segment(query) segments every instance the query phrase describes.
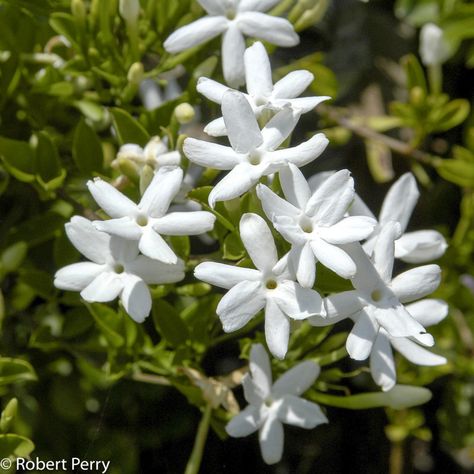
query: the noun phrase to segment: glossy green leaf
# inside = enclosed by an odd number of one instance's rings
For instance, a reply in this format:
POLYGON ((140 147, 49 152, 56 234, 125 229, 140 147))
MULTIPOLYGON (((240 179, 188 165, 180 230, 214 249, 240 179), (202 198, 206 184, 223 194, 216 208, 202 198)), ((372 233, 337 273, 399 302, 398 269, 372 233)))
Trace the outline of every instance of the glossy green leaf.
POLYGON ((33 368, 30 363, 21 359, 2 357, 0 360, 0 386, 2 386, 14 383, 30 381, 36 381, 37 377, 33 368))
POLYGON ((35 179, 35 154, 29 143, 21 141, 9 139, 4 137, 0 137, 0 155, 8 172, 14 176, 17 179, 24 182, 33 182, 35 179))
POLYGON ((0 458, 5 459, 11 457, 26 458, 32 453, 35 448, 34 443, 29 439, 25 437, 19 435, 8 433, 10 434, 6 434, 0 435, 0 458))
POLYGON ((95 132, 86 122, 82 117, 75 130, 73 140, 72 154, 76 164, 79 169, 84 175, 89 176, 96 172, 100 173, 103 168, 103 152, 100 140, 95 132))
POLYGON ((36 136, 37 137, 36 156, 36 172, 45 184, 49 183, 62 175, 61 163, 58 151, 56 146, 49 136, 49 135, 43 132, 39 132, 36 136))
POLYGON ((439 174, 446 180, 463 187, 474 187, 474 163, 456 159, 446 159, 438 161, 436 168, 439 174))
POLYGON ((163 299, 161 299, 153 302, 152 315, 155 326, 157 330, 168 343, 173 346, 179 346, 185 343, 189 336, 188 330, 179 313, 173 306, 163 299))
POLYGON ((150 136, 142 125, 127 112, 118 108, 113 108, 111 111, 113 119, 113 126, 117 134, 118 140, 121 145, 132 143, 133 144, 137 144, 143 147, 148 143, 150 136))

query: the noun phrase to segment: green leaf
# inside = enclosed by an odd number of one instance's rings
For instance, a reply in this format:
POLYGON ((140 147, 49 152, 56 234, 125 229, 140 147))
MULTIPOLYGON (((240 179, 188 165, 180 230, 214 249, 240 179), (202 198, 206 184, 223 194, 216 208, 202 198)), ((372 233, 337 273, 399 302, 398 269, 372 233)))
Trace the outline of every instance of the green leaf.
POLYGON ((0 358, 0 386, 2 386, 14 383, 30 381, 36 381, 37 377, 33 368, 30 363, 21 359, 8 358, 0 358))
POLYGON ((453 159, 445 159, 437 161, 436 168, 440 176, 449 181, 463 187, 474 187, 474 164, 463 160, 453 159))
POLYGON ((0 156, 2 159, 8 172, 13 176, 20 181, 29 183, 35 181, 35 154, 29 143, 21 141, 9 139, 4 137, 0 137, 0 156))
POLYGON ((456 99, 447 104, 439 110, 435 110, 435 122, 431 130, 439 132, 448 130, 457 126, 463 122, 468 117, 470 109, 470 106, 468 101, 464 99, 456 99))
POLYGON ((100 140, 96 133, 86 122, 84 118, 81 118, 75 130, 73 139, 72 154, 75 162, 81 173, 88 176, 96 172, 100 173, 103 169, 103 152, 100 140))
POLYGON ((35 216, 30 219, 23 222, 16 227, 10 230, 7 243, 12 244, 18 241, 24 241, 31 247, 42 243, 58 235, 61 231, 65 221, 64 217, 54 212, 48 211, 48 212, 35 216))
POLYGON ((161 299, 153 302, 152 315, 155 326, 157 330, 168 343, 173 346, 176 347, 184 344, 189 337, 189 333, 187 328, 178 311, 165 300, 161 299))
POLYGON ((25 437, 9 433, 11 434, 6 434, 0 435, 0 458, 5 459, 12 457, 12 456, 20 458, 27 458, 35 448, 35 446, 32 441, 25 437))
POLYGON ((418 60, 413 54, 402 57, 401 63, 405 71, 406 76, 407 80, 407 85, 408 91, 416 87, 420 87, 426 94, 428 91, 427 84, 425 76, 423 69, 418 60))
POLYGON ((223 249, 223 258, 229 260, 238 260, 244 257, 246 253, 239 235, 235 232, 230 232, 225 238, 223 244, 222 251, 223 249))
POLYGON ((27 246, 25 242, 20 241, 13 244, 5 249, 2 253, 0 257, 0 265, 1 273, 5 274, 16 271, 23 261, 26 256, 27 250, 27 246))
POLYGON ((181 258, 185 260, 189 258, 191 248, 190 244, 190 240, 188 236, 172 236, 169 238, 172 247, 176 254, 181 258))
POLYGON ((179 295, 184 296, 192 296, 196 297, 203 296, 209 293, 212 288, 209 284, 201 282, 193 283, 184 285, 176 288, 175 292, 179 295))
POLYGON ((36 136, 38 141, 36 148, 36 171, 40 178, 46 185, 62 175, 61 164, 59 154, 56 146, 49 136, 44 132, 39 132, 36 136))
POLYGON ((117 313, 112 309, 102 304, 95 303, 93 304, 86 304, 90 313, 94 318, 102 333, 111 346, 118 348, 124 345, 125 341, 123 336, 119 334, 121 322, 117 313))
POLYGON ((132 144, 137 144, 143 147, 147 144, 150 139, 150 137, 144 127, 127 112, 118 108, 113 108, 111 111, 113 119, 113 125, 117 135, 120 145, 131 143, 132 144))
POLYGON ((69 14, 60 12, 56 12, 51 14, 49 22, 51 28, 59 34, 65 36, 71 43, 76 44, 77 42, 76 40, 77 36, 76 25, 73 16, 69 14))

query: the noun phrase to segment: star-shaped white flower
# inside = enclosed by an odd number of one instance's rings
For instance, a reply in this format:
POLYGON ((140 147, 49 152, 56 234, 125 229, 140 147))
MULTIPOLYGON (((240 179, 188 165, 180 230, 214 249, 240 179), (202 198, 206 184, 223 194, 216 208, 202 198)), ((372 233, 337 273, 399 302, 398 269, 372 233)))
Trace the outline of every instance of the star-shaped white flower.
POLYGON ((76 216, 65 226, 67 236, 73 244, 91 262, 82 262, 69 265, 56 272, 54 284, 59 289, 74 291, 80 291, 83 299, 89 302, 107 302, 119 297, 127 313, 137 322, 142 322, 148 315, 151 309, 152 300, 147 284, 161 284, 178 282, 184 278, 184 264, 180 260, 174 265, 165 264, 139 254, 136 242, 109 235, 97 230, 90 221, 82 217, 76 216))
POLYGON ((286 19, 269 15, 264 13, 277 4, 279 0, 198 0, 208 15, 180 28, 169 36, 164 44, 165 49, 170 53, 174 54, 198 45, 223 34, 222 49, 222 61, 224 77, 227 83, 236 88, 244 83, 244 64, 243 59, 245 48, 245 40, 244 35, 261 39, 277 46, 290 47, 299 44, 299 37, 295 32, 291 23, 286 19))
MULTIPOLYGON (((299 97, 315 78, 311 72, 304 70, 291 71, 274 85, 272 79, 272 71, 268 55, 262 43, 256 42, 250 47, 246 49, 244 57, 246 77, 246 85, 248 94, 244 94, 251 106, 253 111, 257 118, 261 117, 264 111, 276 112, 288 106, 297 118, 302 114, 308 112, 324 101, 331 98, 327 96, 299 97)), ((229 88, 211 79, 201 77, 198 82, 197 90, 211 101, 221 104, 224 94, 229 88)), ((211 122, 203 130, 211 136, 221 136, 228 135, 223 116, 211 122)))
POLYGON ((249 103, 243 94, 238 92, 229 90, 223 95, 222 106, 222 111, 231 147, 221 145, 192 138, 187 138, 184 143, 184 152, 189 160, 202 166, 223 170, 231 170, 213 189, 209 196, 209 203, 213 207, 216 201, 227 201, 243 194, 258 182, 260 178, 284 169, 291 163, 301 167, 317 158, 326 148, 328 141, 324 134, 318 133, 307 141, 295 147, 276 150, 292 132, 296 123, 294 115, 291 109, 287 108, 279 112, 260 130, 257 121, 249 103))
POLYGON ((169 166, 176 167, 180 165, 181 157, 179 151, 169 151, 166 142, 156 135, 147 144, 143 149, 141 146, 134 144, 126 144, 120 147, 116 160, 112 161, 112 165, 118 163, 120 159, 127 159, 137 164, 140 170, 146 165, 150 166, 153 169, 157 170, 162 167, 169 166))
MULTIPOLYGON (((401 337, 391 337, 384 328, 380 328, 375 340, 370 356, 370 368, 373 379, 385 391, 389 390, 395 386, 396 382, 396 372, 395 363, 391 346, 399 352, 407 359, 414 364, 424 366, 433 366, 445 364, 447 362, 446 358, 428 351, 415 338, 401 337)), ((436 324, 446 317, 448 312, 448 307, 446 303, 440 300, 432 299, 426 299, 407 305, 406 309, 414 319, 425 327, 436 324)))
POLYGON ((312 194, 305 178, 299 169, 291 164, 280 173, 280 181, 287 201, 281 198, 264 185, 257 186, 257 194, 261 201, 264 211, 277 230, 292 246, 289 256, 290 265, 295 269, 298 281, 302 286, 309 287, 314 285, 316 264, 317 260, 344 278, 353 277, 356 271, 356 265, 347 253, 340 245, 359 241, 371 234, 376 223, 374 219, 363 216, 344 217, 354 197, 353 181, 348 170, 342 170, 332 175, 312 194))
POLYGON ((327 319, 311 318, 310 322, 318 326, 336 322, 349 317, 354 320, 355 324, 347 339, 346 347, 351 359, 364 360, 377 348, 374 345, 382 328, 391 338, 402 338, 413 337, 417 342, 430 347, 435 343, 420 322, 423 318, 415 318, 403 304, 423 298, 434 291, 440 283, 440 268, 436 265, 427 265, 408 270, 392 279, 394 256, 394 240, 400 235, 400 225, 395 222, 389 222, 382 229, 377 239, 371 261, 360 244, 351 244, 343 246, 357 265, 357 271, 352 280, 355 290, 348 291, 328 296, 325 300, 327 319))
POLYGON ((219 303, 216 312, 220 318, 225 332, 233 332, 243 327, 261 310, 265 308, 265 336, 270 351, 275 357, 283 359, 287 351, 290 329, 290 319, 300 320, 315 315, 325 315, 321 297, 316 291, 301 287, 287 268, 285 257, 278 261, 277 250, 270 229, 260 216, 251 213, 242 215, 240 223, 240 237, 256 269, 246 268, 211 262, 200 263, 195 269, 195 276, 199 279, 219 287, 229 289, 219 303))
MULTIPOLYGON (((377 236, 384 225, 390 221, 399 222, 402 234, 395 242, 395 257, 409 263, 422 263, 436 259, 442 256, 447 248, 447 244, 444 238, 439 232, 432 230, 422 230, 411 232, 405 232, 411 215, 419 197, 419 193, 414 176, 410 173, 405 173, 392 185, 385 198, 378 219, 379 223, 370 237, 364 244, 364 248, 368 254, 372 252, 377 236)), ((375 217, 359 197, 349 211, 350 215, 354 213, 375 217)))
POLYGON ((314 384, 320 372, 319 366, 311 361, 305 361, 296 365, 282 375, 276 382, 272 384, 272 375, 269 357, 261 344, 254 344, 251 349, 249 366, 250 374, 246 374, 242 381, 245 399, 250 404, 231 420, 226 427, 227 433, 233 437, 244 437, 258 431, 262 457, 267 464, 274 464, 280 461, 283 453, 284 438, 283 423, 307 429, 312 429, 321 424, 329 422, 318 405, 299 397, 314 384))
POLYGON ((211 230, 214 224, 215 216, 205 211, 166 213, 173 199, 180 191, 183 175, 182 168, 163 167, 156 172, 152 181, 144 193, 139 204, 136 204, 108 183, 100 179, 88 182, 89 190, 98 204, 112 219, 104 221, 94 221, 95 227, 99 230, 127 239, 138 241, 138 248, 145 256, 167 263, 176 263, 178 258, 160 234, 177 236, 182 235, 197 235, 211 230))

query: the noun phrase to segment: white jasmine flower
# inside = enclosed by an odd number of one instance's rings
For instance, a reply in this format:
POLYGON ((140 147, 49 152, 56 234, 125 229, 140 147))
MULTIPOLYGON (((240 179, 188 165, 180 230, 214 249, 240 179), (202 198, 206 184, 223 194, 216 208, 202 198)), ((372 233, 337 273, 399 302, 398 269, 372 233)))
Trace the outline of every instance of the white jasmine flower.
POLYGON ((270 229, 262 218, 255 214, 243 214, 240 223, 240 237, 256 269, 252 269, 211 262, 200 263, 195 269, 195 276, 199 279, 219 287, 229 289, 219 303, 216 312, 220 318, 225 332, 233 332, 243 327, 261 310, 265 308, 265 336, 270 351, 275 357, 283 359, 287 351, 290 329, 290 319, 301 320, 317 314, 325 316, 325 312, 320 295, 316 291, 301 287, 287 268, 285 257, 278 261, 276 247, 270 229))
POLYGON ((127 313, 137 322, 143 322, 150 312, 152 301, 147 284, 160 284, 177 282, 184 278, 184 265, 182 261, 178 261, 176 265, 170 265, 159 262, 138 254, 138 248, 135 242, 106 234, 97 230, 90 221, 82 217, 76 216, 65 227, 67 235, 72 243, 91 262, 82 262, 69 265, 56 272, 54 284, 59 289, 74 291, 80 291, 83 299, 89 302, 107 302, 119 297, 127 313))
POLYGON ((445 39, 443 31, 440 27, 432 23, 428 23, 422 26, 420 33, 420 47, 419 51, 423 64, 426 66, 438 65, 444 63, 451 55, 451 49, 445 39))
POLYGON ((183 172, 181 168, 164 167, 159 169, 155 174, 152 181, 141 198, 140 203, 136 204, 108 183, 100 179, 88 182, 89 191, 99 205, 112 219, 104 221, 94 221, 94 226, 99 230, 127 239, 138 241, 138 248, 145 256, 167 263, 176 263, 178 258, 160 234, 165 235, 195 235, 204 233, 212 229, 216 218, 211 213, 203 211, 187 212, 175 212, 167 213, 172 200, 180 190, 183 176, 183 172))
POLYGON ((225 201, 237 197, 245 192, 258 182, 260 178, 284 169, 291 163, 301 167, 317 158, 326 148, 328 141, 324 134, 320 133, 315 135, 309 140, 295 147, 284 149, 276 150, 291 133, 296 123, 294 115, 290 109, 286 108, 275 115, 261 131, 251 107, 243 94, 235 91, 228 91, 223 95, 222 110, 231 147, 221 145, 191 138, 187 138, 184 143, 184 154, 193 162, 203 166, 221 170, 232 170, 213 189, 209 196, 209 202, 212 207, 216 201, 225 201))
POLYGON ((286 372, 273 384, 270 362, 267 353, 261 344, 254 344, 251 349, 249 366, 250 374, 246 374, 242 381, 245 399, 250 404, 231 420, 226 427, 227 433, 233 437, 245 437, 259 430, 259 439, 262 456, 266 464, 273 464, 280 461, 283 453, 284 438, 283 423, 307 429, 312 429, 321 424, 329 422, 318 405, 299 397, 314 384, 320 372, 319 366, 311 361, 305 361, 296 365, 286 372))
MULTIPOLYGON (((378 219, 379 223, 374 232, 364 244, 364 248, 367 253, 371 253, 380 230, 387 222, 395 221, 400 224, 402 235, 395 241, 395 257, 409 263, 423 263, 441 257, 444 253, 447 247, 445 239, 439 232, 432 230, 422 230, 411 232, 405 232, 411 215, 419 197, 419 193, 414 176, 410 173, 404 173, 392 186, 385 197, 378 219)), ((368 208, 359 198, 355 205, 348 210, 352 214, 353 212, 374 217, 368 208)))
POLYGON ((146 165, 147 165, 156 170, 165 166, 179 166, 181 159, 180 153, 177 151, 169 151, 166 141, 161 140, 161 138, 155 135, 147 144, 143 149, 141 146, 134 144, 126 144, 120 147, 117 157, 112 164, 118 163, 118 160, 123 159, 131 160, 133 162, 137 164, 140 170, 146 165))
POLYGON ((364 360, 374 351, 381 350, 374 342, 385 343, 383 338, 377 338, 382 328, 390 338, 397 338, 398 343, 402 338, 413 337, 421 344, 430 346, 434 344, 432 336, 426 332, 422 324, 427 319, 418 315, 420 309, 425 311, 429 305, 421 302, 410 308, 415 309, 416 318, 404 304, 420 299, 434 291, 440 283, 440 268, 436 265, 427 265, 408 270, 392 279, 392 274, 394 259, 394 240, 400 235, 400 225, 395 222, 389 222, 382 228, 375 245, 372 261, 359 244, 351 244, 343 246, 357 264, 357 271, 352 280, 354 290, 328 296, 325 300, 328 319, 311 318, 310 322, 315 325, 326 325, 349 317, 354 320, 355 324, 346 342, 346 347, 351 359, 364 360))
MULTIPOLYGON (((417 342, 415 338, 401 337, 391 337, 386 330, 381 327, 376 337, 370 356, 370 368, 373 379, 385 391, 392 389, 396 383, 396 372, 395 363, 391 346, 399 352, 412 363, 423 366, 433 366, 445 364, 447 362, 446 358, 428 351, 417 342)), ((448 311, 448 307, 446 303, 440 300, 432 299, 426 299, 407 305, 406 309, 414 319, 425 327, 436 324, 446 317, 448 311)))
MULTIPOLYGON (((272 71, 268 55, 262 43, 256 42, 246 50, 244 56, 247 92, 246 97, 250 104, 255 115, 258 119, 263 112, 268 110, 275 112, 287 107, 292 109, 296 117, 313 109, 323 101, 331 98, 327 96, 299 97, 315 78, 311 72, 304 70, 293 71, 285 76, 274 85, 272 81, 272 71)), ((201 77, 198 82, 197 90, 211 101, 221 104, 224 94, 229 88, 211 79, 201 77)), ((204 131, 212 136, 220 136, 227 135, 224 119, 220 117, 207 125, 204 131)))
POLYGON ((291 164, 280 173, 280 181, 287 201, 279 197, 267 187, 263 185, 257 186, 257 194, 261 201, 264 211, 277 230, 292 246, 289 256, 289 262, 295 270, 298 281, 302 286, 311 287, 314 285, 316 264, 317 260, 344 278, 354 277, 356 266, 351 257, 339 245, 360 241, 372 233, 376 221, 370 217, 360 216, 344 217, 354 197, 353 181, 348 170, 342 170, 332 175, 312 194, 305 178, 299 169, 291 164))
POLYGON ((277 4, 279 0, 198 0, 208 15, 180 28, 169 36, 164 45, 165 49, 170 53, 174 54, 201 44, 223 33, 222 48, 222 59, 224 78, 229 85, 237 87, 243 84, 244 74, 244 64, 243 59, 245 48, 245 40, 244 35, 261 39, 277 46, 290 47, 299 44, 299 38, 290 22, 283 18, 271 16, 264 13, 277 4))

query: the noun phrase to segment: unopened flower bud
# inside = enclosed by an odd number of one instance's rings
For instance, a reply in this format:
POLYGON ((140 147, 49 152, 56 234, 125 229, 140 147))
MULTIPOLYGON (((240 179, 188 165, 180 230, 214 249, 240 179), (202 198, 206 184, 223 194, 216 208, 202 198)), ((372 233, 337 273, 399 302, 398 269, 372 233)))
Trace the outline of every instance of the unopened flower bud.
POLYGON ((188 103, 183 103, 181 104, 180 104, 175 108, 174 113, 176 118, 180 124, 186 124, 190 122, 194 119, 195 115, 195 112, 193 107, 188 103))
POLYGON ((410 91, 410 100, 412 104, 418 106, 422 104, 425 101, 426 97, 425 91, 419 86, 414 86, 410 91))
POLYGON ((145 165, 142 170, 140 174, 140 180, 139 184, 140 192, 143 195, 145 191, 153 179, 154 175, 154 171, 152 167, 148 165, 145 165))
POLYGON ((136 23, 139 17, 140 7, 139 0, 120 0, 119 5, 119 10, 120 14, 124 20, 128 23, 136 23))
POLYGON ((443 30, 433 23, 427 23, 422 28, 420 34, 420 50, 419 50, 422 61, 425 66, 435 65, 444 63, 449 57, 451 53, 449 46, 444 38, 443 30))
POLYGON ((142 80, 143 79, 144 69, 143 64, 139 62, 136 62, 131 65, 127 74, 127 79, 130 83, 138 86, 142 80))
POLYGON ((71 11, 73 16, 81 23, 85 21, 86 17, 86 9, 83 0, 72 0, 71 3, 71 11))
POLYGON ((16 398, 12 398, 8 403, 3 411, 1 415, 0 422, 0 431, 4 433, 8 431, 12 420, 16 416, 18 404, 18 400, 16 398))
POLYGON ((139 178, 139 167, 134 162, 127 158, 120 156, 117 159, 118 168, 123 175, 128 177, 132 182, 137 182, 139 178))

